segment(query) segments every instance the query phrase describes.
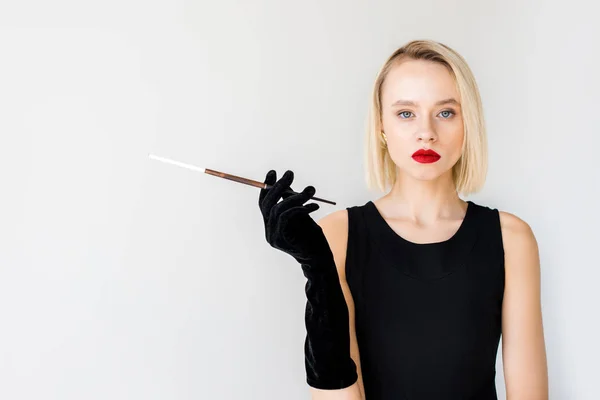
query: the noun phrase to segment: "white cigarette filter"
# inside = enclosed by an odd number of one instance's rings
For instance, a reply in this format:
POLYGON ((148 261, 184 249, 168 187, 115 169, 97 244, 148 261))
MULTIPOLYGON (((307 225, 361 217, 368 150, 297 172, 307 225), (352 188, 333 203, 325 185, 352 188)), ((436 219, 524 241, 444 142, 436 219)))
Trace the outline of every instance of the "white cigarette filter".
POLYGON ((166 158, 157 156, 152 154, 148 154, 148 157, 155 160, 174 165, 184 168, 189 169, 194 171, 205 172, 205 168, 203 168, 193 165, 184 163, 166 158))

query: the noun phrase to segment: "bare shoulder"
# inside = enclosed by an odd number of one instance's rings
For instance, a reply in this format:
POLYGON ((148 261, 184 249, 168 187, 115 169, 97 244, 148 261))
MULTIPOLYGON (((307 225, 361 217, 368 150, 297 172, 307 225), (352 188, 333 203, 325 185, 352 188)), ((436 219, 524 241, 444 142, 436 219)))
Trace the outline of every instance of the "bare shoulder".
POLYGON ((535 241, 535 236, 529 224, 515 214, 504 211, 499 211, 500 221, 503 239, 508 242, 524 242, 522 241, 530 242, 535 241))
POLYGON ((331 249, 335 260, 338 271, 338 275, 342 278, 345 277, 345 270, 344 270, 348 235, 348 213, 346 209, 342 209, 333 212, 321 218, 317 222, 320 227, 321 227, 331 249))
MULTIPOLYGON (((504 211, 499 211, 501 229, 506 259, 518 261, 520 257, 523 260, 528 259, 530 260, 538 257, 538 244, 536 238, 532 229, 528 223, 514 214, 504 211)), ((506 265, 529 265, 533 268, 536 268, 536 263, 511 262, 506 265)))
POLYGON ((321 218, 317 222, 324 230, 326 229, 336 231, 347 229, 348 223, 348 214, 346 209, 341 209, 343 210, 338 210, 326 215, 321 218))

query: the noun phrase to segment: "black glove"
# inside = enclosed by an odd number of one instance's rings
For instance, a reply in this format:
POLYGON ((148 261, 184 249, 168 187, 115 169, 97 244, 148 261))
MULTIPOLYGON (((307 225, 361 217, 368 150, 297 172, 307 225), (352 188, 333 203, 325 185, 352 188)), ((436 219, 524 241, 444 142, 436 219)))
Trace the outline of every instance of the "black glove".
POLYGON ((267 242, 273 247, 290 255, 300 264, 307 280, 305 291, 307 299, 305 321, 307 334, 305 344, 305 363, 307 383, 312 387, 320 389, 339 389, 348 387, 357 381, 356 366, 350 355, 349 319, 347 307, 339 281, 333 255, 321 228, 308 214, 320 208, 317 203, 303 204, 315 194, 314 186, 307 186, 300 194, 289 193, 294 176, 292 171, 287 170, 280 180, 276 182, 276 171, 270 170, 266 176, 265 183, 273 186, 269 189, 261 189, 259 197, 259 206, 263 216, 267 242), (282 196, 282 201, 277 203, 282 196))

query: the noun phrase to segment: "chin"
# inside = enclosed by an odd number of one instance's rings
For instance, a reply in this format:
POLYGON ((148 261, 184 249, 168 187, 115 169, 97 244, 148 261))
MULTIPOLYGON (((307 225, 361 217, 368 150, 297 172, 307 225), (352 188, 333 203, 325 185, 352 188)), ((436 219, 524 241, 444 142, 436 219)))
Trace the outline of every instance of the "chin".
POLYGON ((431 180, 435 180, 441 177, 447 173, 451 173, 451 169, 441 168, 442 167, 437 167, 431 164, 423 164, 426 168, 420 171, 414 171, 410 174, 414 179, 426 181, 431 180))

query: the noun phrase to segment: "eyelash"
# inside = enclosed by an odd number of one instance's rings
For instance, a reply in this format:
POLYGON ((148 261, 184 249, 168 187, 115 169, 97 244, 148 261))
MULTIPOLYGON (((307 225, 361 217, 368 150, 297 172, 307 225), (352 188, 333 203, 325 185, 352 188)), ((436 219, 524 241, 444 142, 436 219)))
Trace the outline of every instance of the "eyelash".
MULTIPOLYGON (((454 110, 448 109, 449 110, 444 110, 439 113, 448 112, 452 114, 451 116, 447 118, 442 118, 445 119, 449 119, 453 116, 457 114, 456 113, 454 110)), ((401 111, 397 113, 397 117, 398 115, 399 117, 403 114, 407 112, 411 112, 410 111, 401 111)), ((403 119, 408 119, 406 118, 400 118, 403 119)))

